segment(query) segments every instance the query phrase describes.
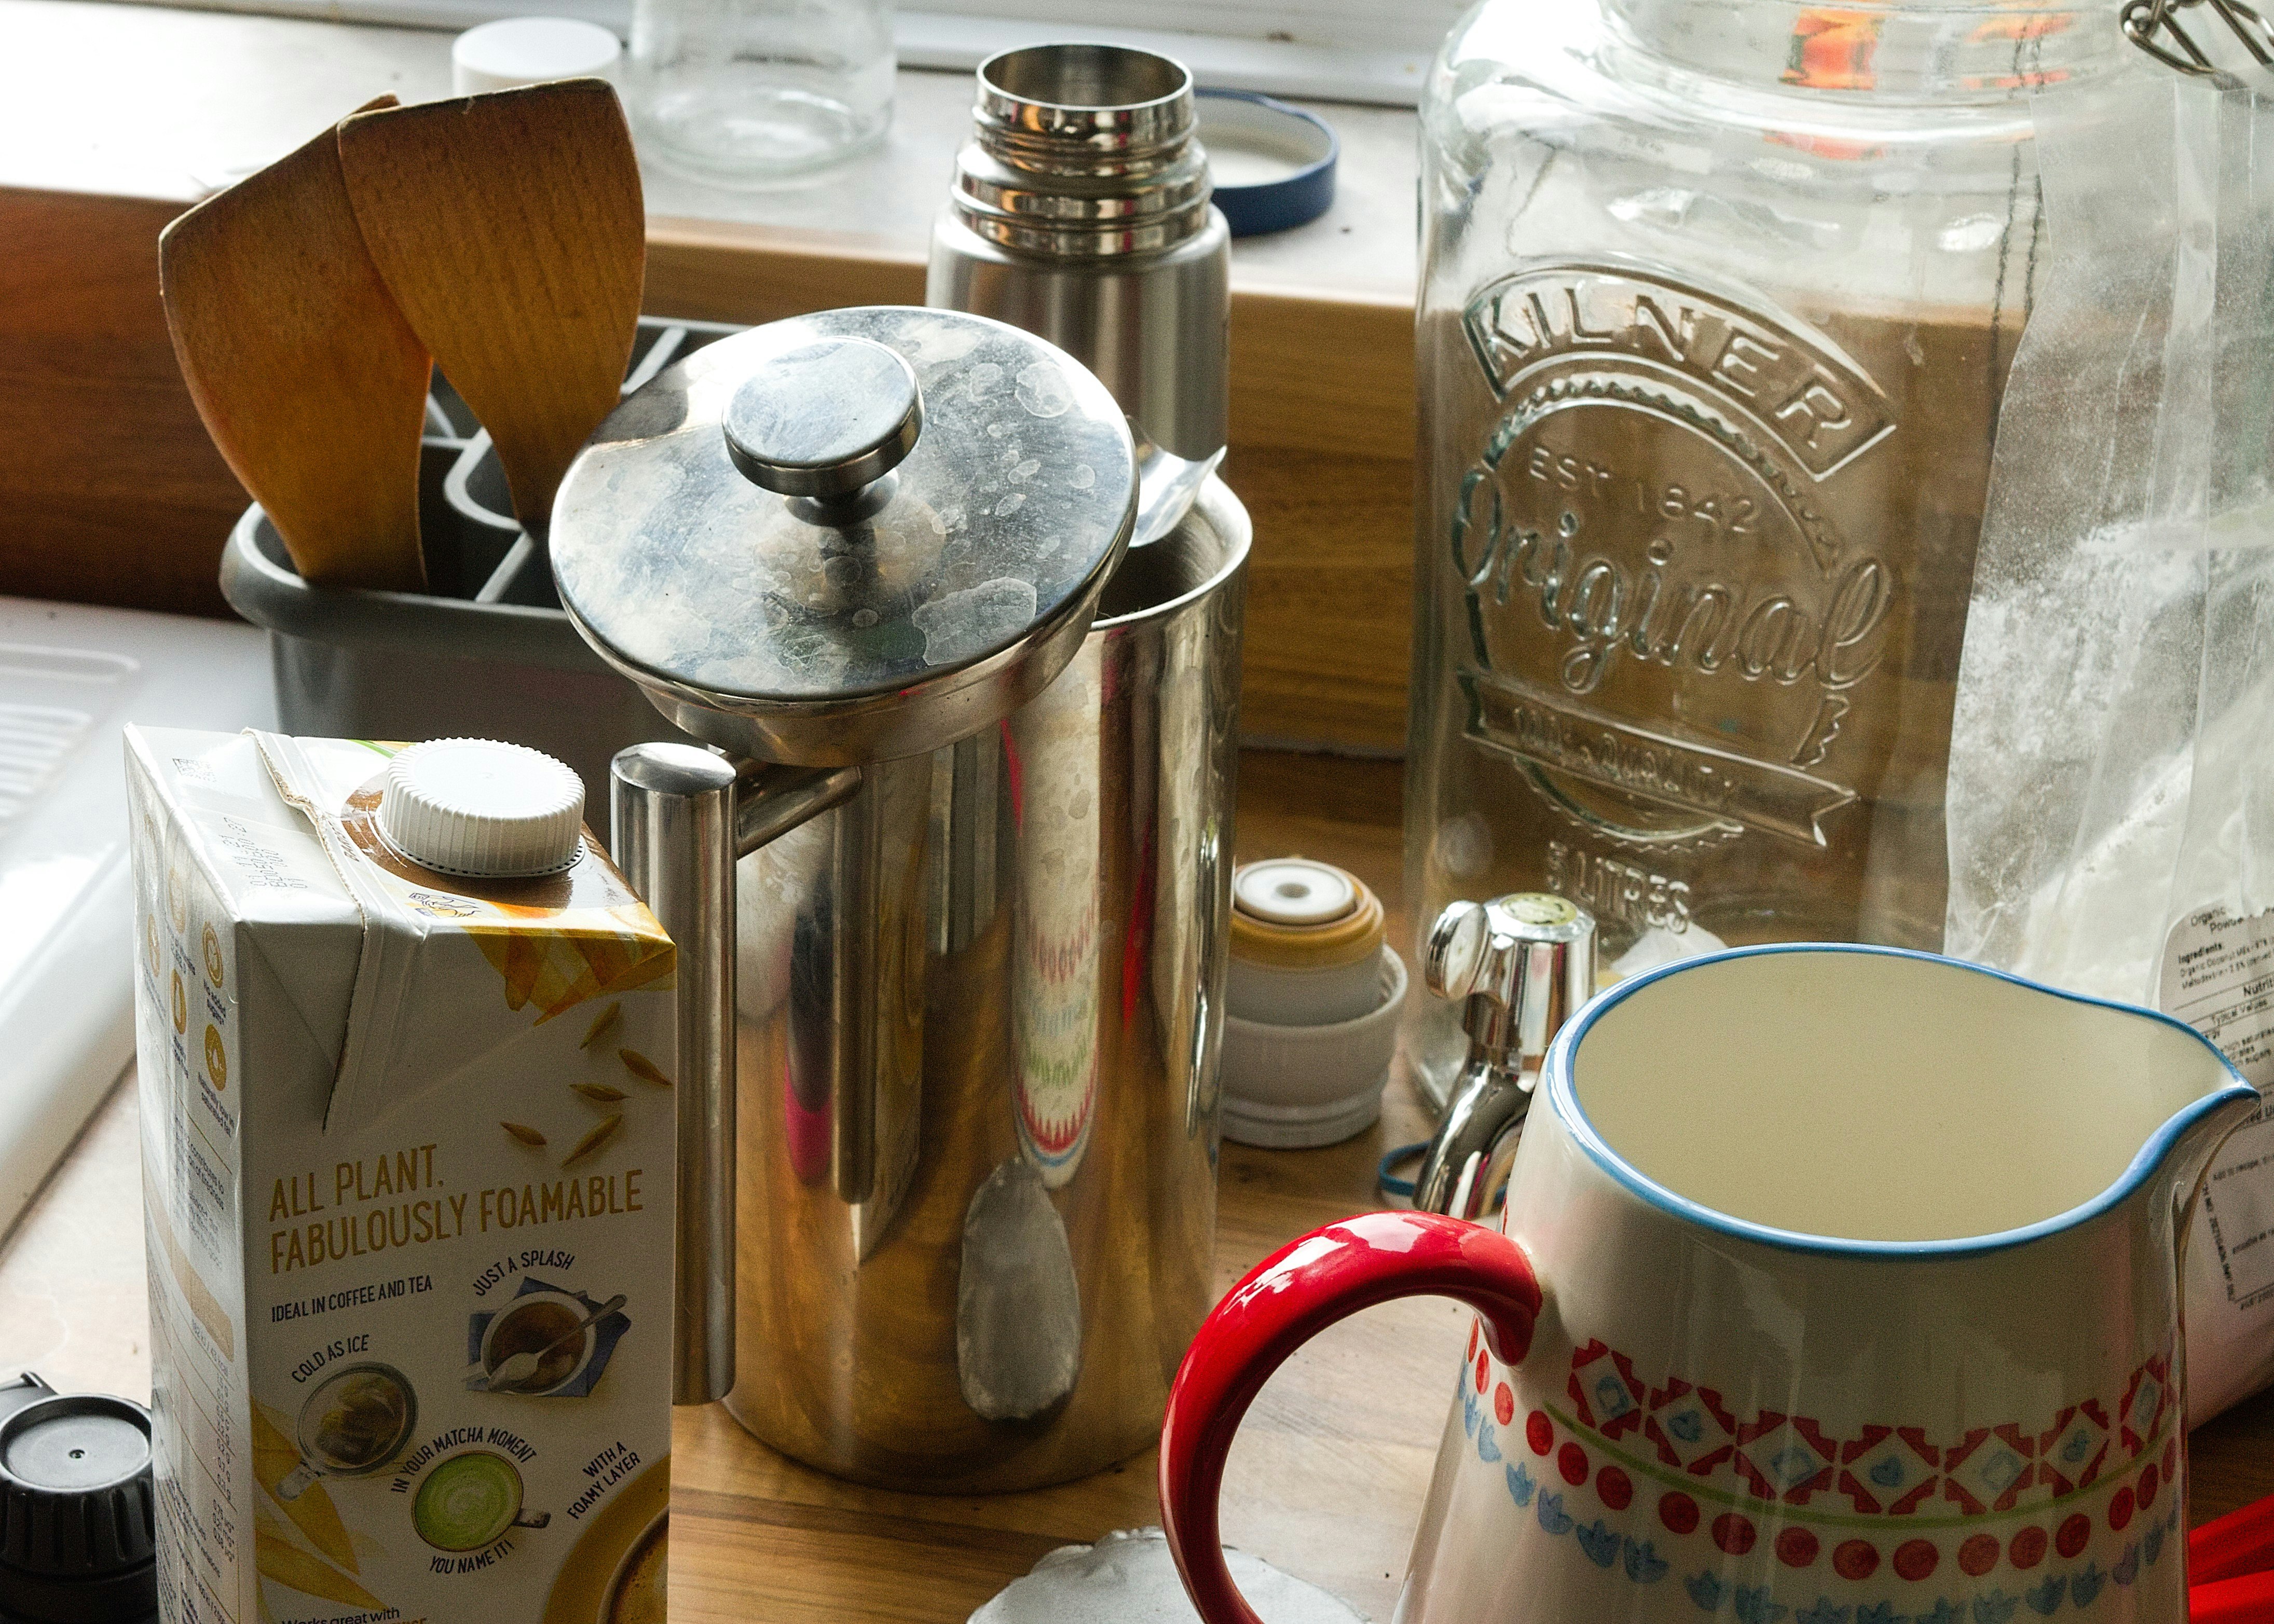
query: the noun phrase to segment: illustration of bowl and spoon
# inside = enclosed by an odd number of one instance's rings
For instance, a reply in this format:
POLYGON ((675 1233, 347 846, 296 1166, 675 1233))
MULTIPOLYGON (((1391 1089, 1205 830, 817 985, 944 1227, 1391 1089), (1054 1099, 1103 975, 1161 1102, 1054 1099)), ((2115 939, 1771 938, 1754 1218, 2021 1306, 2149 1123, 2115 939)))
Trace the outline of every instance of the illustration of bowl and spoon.
POLYGON ((581 1299, 557 1292, 534 1292, 516 1299, 493 1317, 483 1334, 479 1359, 468 1367, 465 1384, 470 1390, 541 1395, 566 1386, 584 1371, 599 1342, 592 1327, 624 1306, 628 1297, 621 1292, 589 1312, 581 1299))

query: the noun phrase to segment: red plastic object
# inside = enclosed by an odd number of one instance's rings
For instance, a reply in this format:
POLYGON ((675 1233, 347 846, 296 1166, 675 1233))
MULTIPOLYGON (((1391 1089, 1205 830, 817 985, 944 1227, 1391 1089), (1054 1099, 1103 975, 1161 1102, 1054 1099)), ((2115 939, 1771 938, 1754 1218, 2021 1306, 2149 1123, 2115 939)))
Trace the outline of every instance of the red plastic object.
POLYGON ((2190 1624, 2266 1624, 2274 1620, 2274 1571, 2258 1571, 2208 1583, 2195 1584, 2189 1590, 2190 1624))
POLYGON ((1542 1292, 1522 1248, 1497 1232, 1472 1223, 1427 1213, 1382 1212, 1360 1215, 1312 1231, 1268 1258, 1228 1293, 1203 1323, 1169 1395, 1159 1459, 1163 1526, 1188 1592, 1207 1624, 1262 1624, 1232 1582, 1220 1546, 1218 1498, 1225 1458, 1243 1413, 1274 1370, 1306 1339, 1355 1312, 1398 1297, 1429 1294, 1449 1296, 1472 1307, 1482 1318, 1485 1344, 1504 1365, 1520 1361, 1528 1348, 1542 1292))
POLYGON ((2197 1586, 2274 1568, 2274 1497, 2268 1497, 2195 1530, 2188 1539, 2188 1572, 2191 1584, 2197 1586))

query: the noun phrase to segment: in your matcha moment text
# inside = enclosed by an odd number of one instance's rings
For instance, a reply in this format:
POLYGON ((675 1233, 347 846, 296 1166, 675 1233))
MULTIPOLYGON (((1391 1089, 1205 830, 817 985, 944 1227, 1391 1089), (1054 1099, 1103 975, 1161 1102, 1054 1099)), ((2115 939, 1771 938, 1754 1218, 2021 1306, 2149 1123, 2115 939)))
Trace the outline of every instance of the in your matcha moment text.
POLYGON ((632 1214, 644 1211, 644 1169, 575 1175, 548 1180, 492 1185, 471 1191, 449 1189, 437 1165, 437 1144, 426 1143, 380 1153, 275 1179, 268 1208, 271 1275, 477 1234, 632 1214))

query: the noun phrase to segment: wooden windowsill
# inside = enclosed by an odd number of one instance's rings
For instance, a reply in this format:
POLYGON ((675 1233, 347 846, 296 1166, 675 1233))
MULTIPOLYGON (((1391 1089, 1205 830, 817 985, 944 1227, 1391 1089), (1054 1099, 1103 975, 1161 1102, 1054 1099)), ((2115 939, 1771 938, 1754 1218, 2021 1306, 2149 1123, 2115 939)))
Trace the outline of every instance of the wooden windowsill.
MULTIPOLYGON (((274 160, 361 102, 387 93, 409 102, 450 94, 450 33, 98 0, 0 0, 0 186, 190 203, 274 160)), ((909 70, 898 75, 893 127, 883 146, 820 174, 755 188, 720 188, 649 167, 644 176, 651 214, 734 227, 763 227, 824 239, 858 257, 922 259, 960 147, 970 132, 970 75, 909 70)), ((1414 115, 1403 109, 1311 103, 1336 128, 1342 145, 1336 207, 1308 226, 1234 244, 1234 277, 1239 286, 1335 298, 1411 303, 1413 287, 1414 115)))
MULTIPOLYGON (((448 94, 448 34, 79 0, 0 0, 0 592, 208 613, 226 613, 215 584, 219 548, 245 499, 206 439, 177 372, 156 297, 155 237, 181 208, 278 156, 373 95, 415 100, 448 94)), ((1322 109, 1344 138, 1337 207, 1308 227, 1234 244, 1231 442, 1224 473, 1256 519, 1247 623, 1243 731, 1255 741, 1389 753, 1403 746, 1412 565, 1413 116, 1402 110, 1338 106, 1322 109)), ((649 310, 662 314, 750 322, 856 302, 921 302, 926 239, 969 120, 967 76, 908 71, 900 77, 895 127, 888 144, 820 179, 762 191, 723 191, 650 172, 649 310)))

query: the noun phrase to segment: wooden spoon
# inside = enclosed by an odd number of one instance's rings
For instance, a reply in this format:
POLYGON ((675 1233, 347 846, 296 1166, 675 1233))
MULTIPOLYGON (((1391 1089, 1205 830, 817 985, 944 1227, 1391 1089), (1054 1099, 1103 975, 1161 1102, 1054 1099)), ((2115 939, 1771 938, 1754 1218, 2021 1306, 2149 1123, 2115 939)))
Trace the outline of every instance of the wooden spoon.
POLYGON ((636 333, 644 273, 644 220, 638 167, 620 102, 602 80, 576 79, 360 114, 344 122, 338 136, 347 188, 371 253, 396 301, 448 379, 491 433, 523 526, 542 536, 556 485, 584 440, 616 402, 636 333))
MULTIPOLYGON (((418 590, 425 585, 418 524, 418 459, 431 362, 367 254, 343 177, 335 132, 332 130, 175 219, 160 236, 161 294, 178 363, 205 425, 229 466, 271 519, 300 575, 313 585, 418 590)), ((393 106, 391 95, 368 106, 393 106)))

